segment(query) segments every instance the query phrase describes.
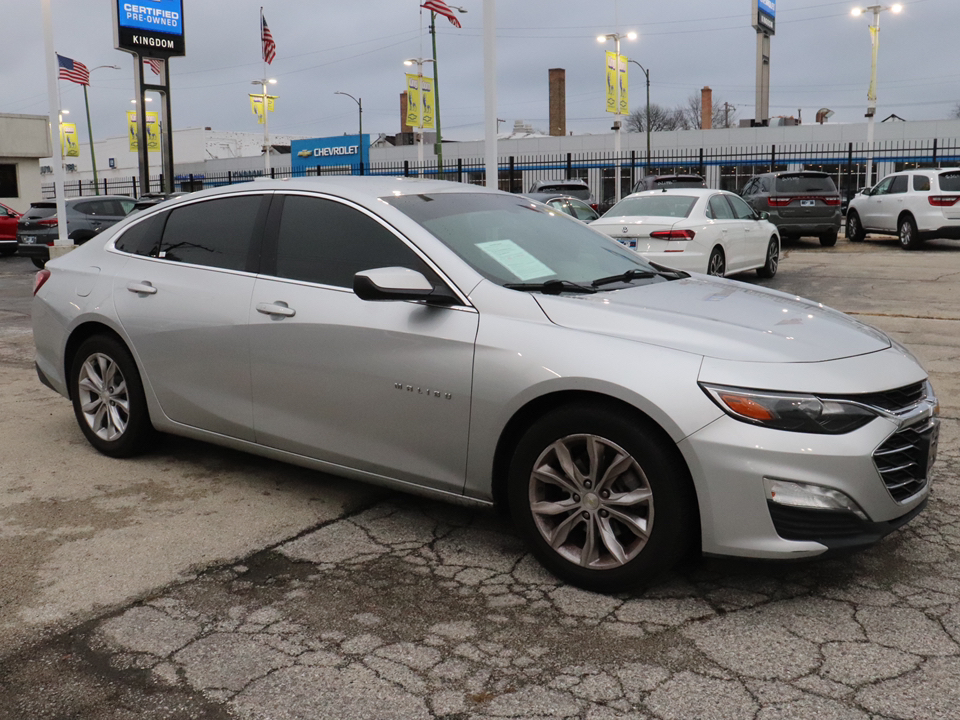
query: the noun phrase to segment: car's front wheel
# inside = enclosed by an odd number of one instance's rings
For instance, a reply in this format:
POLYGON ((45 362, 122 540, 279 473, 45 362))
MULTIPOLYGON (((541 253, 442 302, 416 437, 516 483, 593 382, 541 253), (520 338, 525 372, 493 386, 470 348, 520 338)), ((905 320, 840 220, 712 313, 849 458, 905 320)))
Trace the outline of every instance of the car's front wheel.
POLYGON ((557 577, 591 591, 620 592, 650 581, 681 558, 696 536, 695 509, 691 481, 680 456, 665 449, 669 439, 646 422, 607 407, 590 405, 562 407, 541 418, 524 434, 517 447, 510 467, 508 496, 512 515, 536 557, 557 577))
POLYGON ((719 277, 724 277, 725 273, 725 257, 722 249, 718 246, 713 249, 709 257, 707 267, 707 274, 719 277))
POLYGON ((777 237, 773 236, 770 240, 767 250, 765 264, 756 270, 758 276, 762 278, 771 278, 775 276, 778 269, 779 259, 779 250, 780 246, 777 237))
POLYGON ((100 452, 113 457, 127 457, 142 451, 153 432, 140 377, 135 362, 127 349, 118 339, 104 335, 95 335, 82 342, 74 357, 69 377, 70 393, 79 426, 90 443, 100 452))
POLYGON ((906 250, 913 250, 918 248, 921 244, 921 240, 915 220, 910 215, 906 215, 899 220, 899 238, 900 246, 906 250))
POLYGON ((860 242, 864 240, 866 235, 857 212, 852 210, 848 212, 846 220, 846 227, 845 231, 847 239, 853 242, 860 242))

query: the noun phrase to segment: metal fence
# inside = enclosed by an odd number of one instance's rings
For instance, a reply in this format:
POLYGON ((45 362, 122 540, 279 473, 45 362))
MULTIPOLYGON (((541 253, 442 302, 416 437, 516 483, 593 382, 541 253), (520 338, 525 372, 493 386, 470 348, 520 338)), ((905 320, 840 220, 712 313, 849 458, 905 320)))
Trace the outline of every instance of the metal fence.
MULTIPOLYGON (((622 195, 629 193, 636 181, 648 174, 694 173, 704 177, 709 187, 737 191, 754 175, 771 171, 804 169, 828 172, 847 198, 891 172, 918 167, 940 167, 960 165, 960 142, 956 139, 876 143, 873 150, 874 178, 866 179, 865 172, 869 150, 866 143, 811 143, 762 146, 694 148, 655 150, 648 159, 644 151, 627 151, 618 156, 613 153, 570 153, 555 155, 520 155, 501 158, 498 164, 498 188, 512 192, 525 192, 535 180, 580 179, 587 181, 597 203, 606 204, 614 196, 618 165, 622 195)), ((295 171, 289 167, 272 169, 269 175, 274 178, 350 175, 419 176, 476 184, 486 184, 485 160, 456 158, 446 161, 441 168, 436 162, 400 161, 313 168, 295 171)), ((151 177, 148 188, 142 188, 137 177, 102 179, 95 188, 92 180, 68 181, 64 185, 66 197, 100 194, 116 194, 137 197, 147 192, 162 192, 163 175, 151 177)), ((249 181, 265 175, 264 171, 227 171, 218 173, 197 173, 177 175, 174 184, 176 191, 191 191, 249 181)), ((54 185, 50 183, 43 186, 43 198, 55 198, 54 185)))

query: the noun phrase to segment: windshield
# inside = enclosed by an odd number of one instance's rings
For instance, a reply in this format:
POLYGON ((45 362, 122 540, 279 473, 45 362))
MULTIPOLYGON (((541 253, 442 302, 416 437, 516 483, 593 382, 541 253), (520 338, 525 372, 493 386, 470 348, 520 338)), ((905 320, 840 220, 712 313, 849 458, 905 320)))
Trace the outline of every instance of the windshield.
POLYGON ((694 196, 667 194, 655 194, 630 197, 626 198, 609 210, 605 216, 641 216, 685 218, 689 216, 698 198, 694 196))
POLYGON ((404 213, 429 231, 484 277, 500 285, 515 285, 521 283, 543 283, 554 280, 588 284, 596 279, 625 273, 635 269, 646 272, 656 272, 641 257, 611 239, 564 214, 522 198, 492 194, 470 193, 440 193, 432 195, 412 195, 380 198, 404 213))

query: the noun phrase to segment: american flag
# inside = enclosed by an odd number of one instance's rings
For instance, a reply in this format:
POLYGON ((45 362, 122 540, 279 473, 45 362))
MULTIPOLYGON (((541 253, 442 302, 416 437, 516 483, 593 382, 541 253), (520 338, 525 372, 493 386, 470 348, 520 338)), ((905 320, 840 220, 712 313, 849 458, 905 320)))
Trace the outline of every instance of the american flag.
POLYGON ((158 58, 144 58, 144 63, 148 65, 152 70, 154 74, 159 75, 161 74, 163 66, 163 60, 158 58))
POLYGON ((447 17, 451 24, 458 28, 461 28, 461 24, 457 19, 452 9, 442 0, 427 0, 420 6, 422 7, 443 16, 447 17))
POLYGON ((59 70, 59 78, 83 85, 89 85, 90 81, 90 76, 87 68, 84 64, 66 57, 57 55, 59 70))
POLYGON ((276 56, 276 46, 261 9, 262 41, 262 48, 263 60, 270 65, 276 56))

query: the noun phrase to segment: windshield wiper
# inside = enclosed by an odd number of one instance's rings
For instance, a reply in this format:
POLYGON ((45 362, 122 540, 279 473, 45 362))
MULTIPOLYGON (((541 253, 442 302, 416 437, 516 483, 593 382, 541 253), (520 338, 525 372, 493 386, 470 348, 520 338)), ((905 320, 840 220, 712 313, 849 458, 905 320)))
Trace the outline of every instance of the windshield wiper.
POLYGON ((677 279, 690 276, 680 271, 670 270, 666 269, 650 271, 633 268, 621 274, 605 277, 592 281, 591 286, 596 287, 621 282, 625 283, 637 279, 650 279, 656 277, 663 277, 669 279, 677 279))
POLYGON ((542 283, 512 283, 503 285, 504 288, 531 291, 539 291, 546 294, 558 295, 565 292, 578 293, 586 293, 590 294, 598 292, 595 288, 566 280, 553 279, 542 283))

